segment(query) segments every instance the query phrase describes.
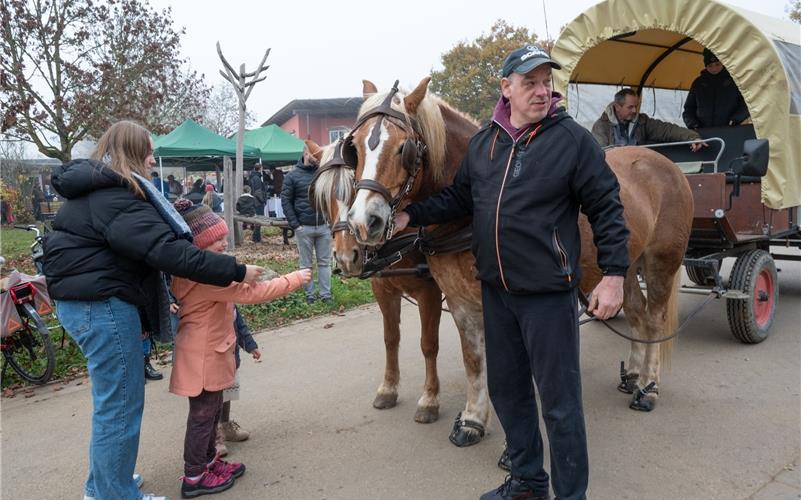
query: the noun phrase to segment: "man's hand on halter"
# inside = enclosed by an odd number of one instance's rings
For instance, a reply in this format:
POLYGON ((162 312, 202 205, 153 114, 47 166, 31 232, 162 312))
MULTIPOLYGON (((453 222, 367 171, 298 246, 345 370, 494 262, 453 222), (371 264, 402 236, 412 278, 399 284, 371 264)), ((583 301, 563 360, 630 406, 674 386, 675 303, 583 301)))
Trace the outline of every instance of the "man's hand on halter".
POLYGON ((410 219, 409 215, 405 211, 401 211, 395 215, 394 222, 394 234, 397 234, 402 231, 406 228, 408 224, 410 219))
POLYGON ((588 311, 597 318, 603 320, 609 319, 616 314, 622 305, 623 301, 623 290, 624 276, 604 276, 600 282, 593 291, 591 295, 588 307, 588 311))

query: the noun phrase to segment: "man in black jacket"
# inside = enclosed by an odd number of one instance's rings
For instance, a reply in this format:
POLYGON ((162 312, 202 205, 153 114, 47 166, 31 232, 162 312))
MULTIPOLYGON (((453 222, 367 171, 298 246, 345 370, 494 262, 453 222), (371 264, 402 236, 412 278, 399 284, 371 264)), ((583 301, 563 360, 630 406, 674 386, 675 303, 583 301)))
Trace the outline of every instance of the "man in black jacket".
POLYGON ((749 117, 749 113, 743 97, 729 73, 720 61, 710 50, 705 48, 703 54, 705 68, 693 82, 685 102, 683 119, 688 128, 694 129, 708 127, 721 127, 739 125, 749 117))
POLYGON ((552 92, 551 70, 561 68, 543 49, 531 45, 512 51, 503 65, 500 97, 492 121, 473 137, 453 185, 423 202, 411 204, 395 218, 396 232, 409 224, 418 226, 440 223, 473 214, 473 252, 482 288, 489 395, 506 434, 512 473, 502 486, 483 495, 480 499, 548 499, 550 478, 543 467, 544 453, 532 380, 532 374, 542 401, 542 412, 550 440, 552 484, 558 499, 584 499, 589 477, 581 391, 576 287, 580 280, 580 241, 577 221, 579 209, 587 215, 593 228, 603 279, 593 293, 589 309, 600 318, 608 318, 622 305, 624 276, 628 267, 627 240, 618 183, 594 138, 554 104, 562 97, 552 92))
MULTIPOLYGON (((307 148, 304 148, 303 156, 294 169, 285 176, 281 193, 282 208, 290 226, 294 231, 298 246, 300 267, 312 269, 313 254, 316 254, 319 294, 323 302, 328 303, 332 302, 331 287, 331 256, 332 238, 329 226, 323 215, 317 212, 308 197, 309 186, 317 168, 317 161, 307 148)), ((315 301, 314 283, 312 279, 305 287, 307 302, 311 304, 315 301)))
MULTIPOLYGON (((263 216, 266 199, 265 187, 262 178, 261 165, 255 165, 248 182, 251 189, 251 193, 255 200, 255 211, 256 215, 263 216)), ((253 242, 261 242, 261 226, 256 225, 253 231, 252 238, 253 242)))

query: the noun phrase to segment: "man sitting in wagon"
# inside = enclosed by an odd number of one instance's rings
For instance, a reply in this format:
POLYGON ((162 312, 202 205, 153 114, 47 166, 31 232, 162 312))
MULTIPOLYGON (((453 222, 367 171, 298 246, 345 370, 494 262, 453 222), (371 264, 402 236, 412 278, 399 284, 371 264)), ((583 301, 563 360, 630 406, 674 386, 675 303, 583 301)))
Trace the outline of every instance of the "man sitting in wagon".
MULTIPOLYGON (((608 105, 600 117, 594 124, 592 128, 592 134, 602 147, 636 145, 697 140, 702 137, 695 131, 684 128, 671 123, 652 118, 644 113, 638 113, 639 103, 639 96, 630 88, 624 88, 616 93, 613 102, 608 105)), ((690 146, 693 152, 697 151, 703 144, 697 143, 690 146)))

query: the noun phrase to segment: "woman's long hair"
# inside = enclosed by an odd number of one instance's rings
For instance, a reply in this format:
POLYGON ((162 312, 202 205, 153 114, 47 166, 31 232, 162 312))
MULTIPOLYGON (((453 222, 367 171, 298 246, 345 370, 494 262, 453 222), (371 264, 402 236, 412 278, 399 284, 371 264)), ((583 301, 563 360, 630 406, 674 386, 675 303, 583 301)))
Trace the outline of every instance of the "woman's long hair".
POLYGON ((91 158, 104 163, 112 170, 126 180, 131 190, 143 199, 146 195, 132 174, 136 173, 145 177, 148 177, 148 167, 145 162, 148 156, 152 154, 152 145, 149 131, 142 126, 132 121, 123 120, 115 123, 100 137, 91 158))
POLYGON ((201 202, 210 208, 213 209, 214 201, 215 194, 213 190, 208 190, 205 194, 201 202))

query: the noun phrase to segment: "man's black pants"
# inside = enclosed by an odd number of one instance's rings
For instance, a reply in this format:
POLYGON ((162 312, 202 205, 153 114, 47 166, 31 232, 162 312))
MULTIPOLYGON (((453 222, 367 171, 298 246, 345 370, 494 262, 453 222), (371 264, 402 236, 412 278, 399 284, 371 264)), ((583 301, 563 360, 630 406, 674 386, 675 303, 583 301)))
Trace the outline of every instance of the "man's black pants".
POLYGON ((513 295, 486 283, 482 283, 483 310, 485 330, 489 395, 506 435, 513 477, 525 480, 534 486, 537 494, 547 495, 549 478, 543 467, 544 452, 532 379, 536 382, 542 405, 542 410, 550 445, 551 472, 556 498, 564 500, 584 499, 588 482, 588 461, 581 388, 576 291, 526 295, 513 295))

